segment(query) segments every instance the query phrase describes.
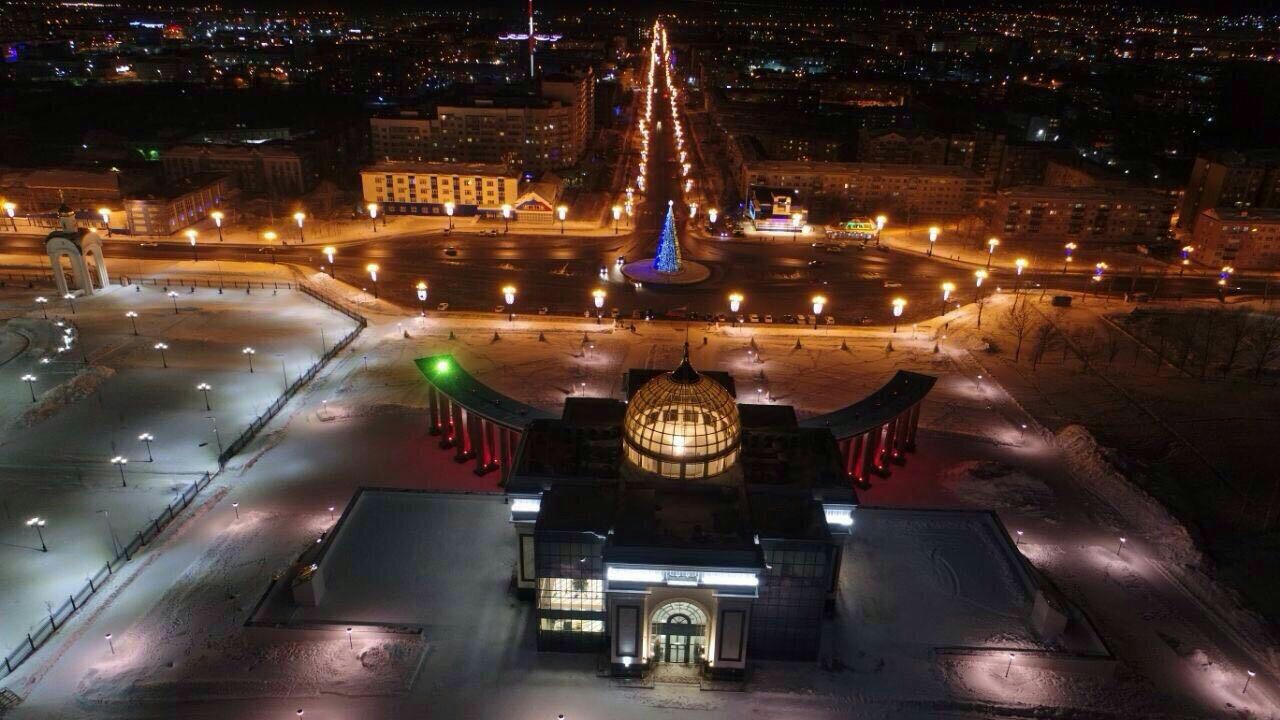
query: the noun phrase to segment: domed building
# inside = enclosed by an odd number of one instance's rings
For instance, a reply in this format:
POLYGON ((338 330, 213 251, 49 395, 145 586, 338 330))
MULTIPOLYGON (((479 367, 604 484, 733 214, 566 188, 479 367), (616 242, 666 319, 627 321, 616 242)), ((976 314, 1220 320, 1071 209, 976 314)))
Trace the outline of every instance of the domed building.
POLYGON ((694 370, 688 348, 674 370, 630 369, 623 378, 625 398, 569 397, 560 417, 499 394, 468 375, 449 355, 417 360, 429 386, 430 428, 459 463, 474 460, 477 473, 501 470, 515 534, 514 587, 535 605, 537 647, 541 650, 605 652, 615 675, 651 672, 740 678, 752 659, 813 661, 818 655, 825 610, 834 602, 841 561, 857 504, 855 484, 871 472, 885 474, 913 448, 920 403, 935 379, 901 371, 878 392, 841 410, 800 422, 789 405, 738 403, 733 376, 723 372, 694 370))

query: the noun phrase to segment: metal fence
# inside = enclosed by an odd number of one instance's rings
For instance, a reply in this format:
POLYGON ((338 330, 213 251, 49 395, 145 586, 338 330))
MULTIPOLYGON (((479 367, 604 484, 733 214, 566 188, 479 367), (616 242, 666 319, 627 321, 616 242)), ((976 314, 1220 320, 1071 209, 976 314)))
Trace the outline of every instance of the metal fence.
POLYGON ((208 278, 181 277, 177 278, 142 277, 121 276, 117 281, 122 287, 130 284, 173 287, 244 288, 279 289, 295 289, 295 284, 288 281, 264 281, 233 278, 229 280, 221 278, 214 279, 208 278))
MULTIPOLYGON (((72 594, 32 631, 21 644, 4 657, 0 673, 1 680, 32 655, 93 596, 120 567, 154 539, 208 485, 216 474, 206 473, 188 487, 158 515, 121 548, 116 555, 91 576, 79 590, 72 594)), ((297 289, 356 321, 357 327, 326 351, 317 362, 296 380, 219 455, 219 473, 229 459, 245 447, 294 395, 322 369, 326 363, 353 341, 368 324, 366 318, 302 283, 297 283, 297 289)), ((280 283, 284 286, 293 287, 288 283, 280 283)))

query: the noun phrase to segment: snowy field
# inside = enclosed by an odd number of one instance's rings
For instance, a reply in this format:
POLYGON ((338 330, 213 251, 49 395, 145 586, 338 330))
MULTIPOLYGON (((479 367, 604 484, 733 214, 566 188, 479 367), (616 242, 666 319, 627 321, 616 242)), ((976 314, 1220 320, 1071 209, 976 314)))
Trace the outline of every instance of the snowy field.
POLYGON ((161 287, 110 288, 107 292, 75 300, 75 314, 65 300, 49 302, 47 322, 33 301, 38 294, 52 296, 51 288, 17 289, 0 289, 0 312, 10 319, 0 327, 0 347, 9 350, 0 360, 0 592, 0 648, 7 652, 47 615, 49 603, 57 607, 128 540, 203 473, 215 469, 220 442, 228 445, 297 375, 313 364, 321 353, 321 330, 330 344, 355 327, 349 319, 294 291, 238 292, 182 288, 176 309, 161 287), (49 552, 40 552, 40 539, 24 522, 35 515, 45 519, 44 536, 49 552), (66 328, 74 329, 70 350, 58 352, 66 328), (255 347, 255 372, 249 374, 245 346, 255 347), (35 402, 21 376, 35 374, 35 402), (111 457, 127 457, 123 480, 111 457), (211 384, 208 411, 198 383, 211 384), (149 457, 141 433, 154 435, 149 457), (136 312, 137 336, 125 312, 136 312), (154 346, 166 342, 164 364, 154 346))

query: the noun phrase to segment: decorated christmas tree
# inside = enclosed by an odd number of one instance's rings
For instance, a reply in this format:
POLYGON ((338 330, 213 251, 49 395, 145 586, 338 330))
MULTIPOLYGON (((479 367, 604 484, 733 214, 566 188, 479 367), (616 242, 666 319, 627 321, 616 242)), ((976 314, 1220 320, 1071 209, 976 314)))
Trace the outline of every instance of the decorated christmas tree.
POLYGON ((660 273, 671 274, 678 273, 682 268, 682 261, 674 223, 673 210, 673 202, 669 200, 668 209, 660 235, 658 250, 653 265, 654 270, 660 273))

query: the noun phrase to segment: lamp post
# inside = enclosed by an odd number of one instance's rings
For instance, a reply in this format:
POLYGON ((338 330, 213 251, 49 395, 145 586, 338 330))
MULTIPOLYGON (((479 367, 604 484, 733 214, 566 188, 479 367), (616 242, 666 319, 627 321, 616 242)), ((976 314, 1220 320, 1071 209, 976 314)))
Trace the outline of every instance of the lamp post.
POLYGON ((977 317, 976 326, 980 329, 982 316, 984 306, 983 299, 980 293, 980 289, 984 280, 989 274, 984 270, 980 269, 975 271, 975 301, 978 305, 979 310, 977 317))
POLYGON ((248 361, 248 366, 250 374, 254 373, 253 358, 257 351, 252 347, 245 346, 242 350, 242 354, 246 356, 248 361))
POLYGON ((698 203, 694 202, 689 203, 690 220, 695 218, 697 213, 698 207, 698 203))
POLYGON ((455 211, 455 205, 452 201, 448 201, 443 204, 448 221, 448 229, 451 231, 453 227, 452 219, 455 211))
POLYGON ((377 224, 376 220, 378 212, 378 204, 375 202, 369 202, 366 206, 371 221, 373 232, 377 233, 377 224))
POLYGON ((13 231, 16 232, 16 222, 15 215, 16 205, 12 202, 5 202, 2 207, 10 221, 13 231))
POLYGON ((812 308, 815 318, 815 323, 814 327, 817 331, 819 324, 818 325, 819 316, 822 314, 828 299, 821 295, 816 295, 811 298, 812 308))
POLYGON ((117 455, 110 459, 111 463, 116 466, 119 472, 122 483, 122 487, 127 487, 127 483, 124 471, 124 466, 128 463, 128 459, 122 456, 117 455))
POLYGON ((70 309, 72 314, 76 314, 76 311, 74 301, 75 297, 74 293, 68 292, 63 295, 63 299, 67 300, 70 309))
POLYGON ((564 205, 557 206, 557 215, 559 219, 561 227, 560 235, 565 233, 565 222, 567 215, 568 208, 564 205))
POLYGON ((189 229, 184 232, 190 244, 193 256, 193 261, 198 262, 197 239, 198 232, 193 229, 189 229))
POLYGON ((137 336, 138 332, 136 324, 136 319, 138 316, 138 312, 130 310, 125 313, 125 317, 129 319, 132 327, 133 335, 137 336))
POLYGON ((597 325, 601 324, 602 320, 602 310, 606 296, 606 291, 602 289, 596 289, 592 291, 593 302, 597 311, 596 313, 597 325))
POLYGON ((201 382, 196 387, 196 389, 202 392, 206 403, 206 410, 211 412, 211 407, 209 399, 209 392, 212 388, 212 386, 205 382, 201 382))
POLYGON ((276 232, 269 230, 263 233, 264 240, 268 243, 268 247, 270 250, 273 264, 276 263, 275 247, 274 243, 278 237, 276 232))
POLYGON ((716 223, 718 216, 718 212, 717 208, 713 207, 708 209, 708 219, 710 224, 713 225, 716 223))
POLYGON ((417 299, 420 301, 420 311, 423 317, 425 315, 425 305, 428 295, 428 284, 424 281, 419 281, 415 287, 417 299))
MULTIPOLYGON (((1105 272, 1108 266, 1105 262, 1099 262, 1095 264, 1095 271, 1090 280, 1099 288, 1105 272)), ((1100 296, 1101 290, 1096 291, 1100 296)))
POLYGON ((999 238, 992 237, 987 241, 988 251, 988 256, 986 264, 986 269, 990 270, 993 257, 996 247, 998 247, 1000 243, 999 238))
POLYGON ((143 442, 146 446, 148 454, 148 462, 153 462, 152 447, 151 447, 155 437, 150 433, 144 432, 138 436, 139 441, 143 442))
POLYGON ((117 558, 121 553, 117 536, 109 516, 109 511, 105 509, 96 510, 96 512, 103 515, 109 532, 109 536, 113 546, 113 552, 117 558))
POLYGON ((802 214, 798 213, 793 213, 790 218, 793 231, 793 243, 796 242, 800 226, 801 226, 803 218, 802 214))
POLYGON ((502 288, 503 299, 508 308, 509 316, 509 322, 514 320, 514 314, 513 307, 516 297, 517 290, 515 286, 507 285, 502 288))
POLYGON ((334 257, 336 253, 336 248, 333 246, 325 246, 322 251, 327 259, 331 278, 335 278, 334 271, 334 257))
POLYGON ((43 296, 37 296, 34 301, 39 306, 42 311, 42 315, 44 320, 48 320, 47 307, 48 299, 43 296))
POLYGON ((903 313, 907 301, 904 298, 899 297, 892 299, 893 315, 894 319, 892 332, 896 334, 898 327, 898 322, 903 313))
POLYGON ((1225 266, 1221 269, 1217 283, 1219 287, 1220 298, 1224 298, 1226 293, 1228 283, 1234 272, 1234 268, 1231 266, 1225 266))
POLYGON ((504 234, 509 233, 509 223, 512 211, 512 206, 509 204, 503 204, 501 208, 501 213, 504 220, 504 234))
POLYGON ((224 218, 224 213, 220 211, 215 211, 210 214, 210 216, 213 220, 218 233, 218 239, 220 243, 223 242, 222 226, 222 222, 224 218))
POLYGON ((612 213, 615 235, 619 233, 619 222, 622 212, 622 208, 618 205, 614 205, 612 208, 612 213))
POLYGON ((1068 266, 1073 260, 1073 252, 1078 246, 1073 242, 1069 242, 1064 245, 1064 263, 1062 272, 1064 276, 1067 272, 1068 266))
POLYGON ((882 214, 875 217, 876 235, 876 246, 880 245, 881 233, 887 222, 887 216, 882 214))
POLYGON ((952 282, 948 281, 941 284, 942 294, 942 306, 943 314, 946 314, 946 307, 952 292, 954 292, 956 285, 952 282))
POLYGON ((28 385, 31 396, 31 400, 34 404, 37 400, 36 395, 34 392, 34 384, 38 379, 35 375, 27 373, 21 376, 21 380, 28 385))
POLYGON ((1247 670, 1247 676, 1246 681, 1242 690, 1242 693, 1247 693, 1247 691, 1251 681, 1256 675, 1255 671, 1247 670))
POLYGON ((35 528, 36 531, 41 544, 41 548, 42 552, 48 552, 47 546, 44 540, 42 530, 46 523, 45 519, 38 517, 29 518, 26 522, 26 526, 35 528))
POLYGON ((1023 258, 1017 258, 1015 261, 1016 272, 1015 287, 1015 301, 1019 292, 1021 277, 1024 270, 1029 264, 1027 259, 1023 258))
POLYGON ((734 313, 740 312, 739 311, 744 298, 742 294, 736 292, 730 294, 728 297, 730 310, 734 313))
POLYGON ((111 633, 106 633, 104 637, 108 642, 111 653, 114 657, 115 653, 112 638, 113 637, 111 633))
POLYGON ((1194 251, 1194 247, 1189 245, 1181 247, 1181 259, 1179 276, 1183 276, 1186 268, 1190 262, 1190 254, 1194 251))
POLYGON ((176 302, 179 295, 176 291, 168 291, 167 296, 172 300, 175 315, 179 313, 179 310, 176 302))
POLYGON ((153 347, 158 351, 162 360, 162 367, 167 368, 167 363, 165 353, 164 351, 169 347, 166 343, 162 342, 157 342, 153 347))
POLYGON ((927 256, 931 257, 933 254, 935 244, 940 233, 940 228, 936 226, 933 226, 928 229, 929 245, 927 251, 927 256))
POLYGON ((111 232, 109 225, 110 215, 111 212, 109 208, 102 207, 98 209, 98 213, 102 220, 104 229, 109 237, 111 232))
POLYGON ((298 211, 293 214, 293 218, 297 224, 299 235, 299 240, 300 244, 305 242, 304 227, 304 223, 306 216, 303 211, 298 211))
POLYGON ((380 268, 378 264, 374 263, 370 263, 366 265, 366 270, 369 274, 374 286, 374 295, 375 299, 378 299, 378 279, 377 275, 380 268))

